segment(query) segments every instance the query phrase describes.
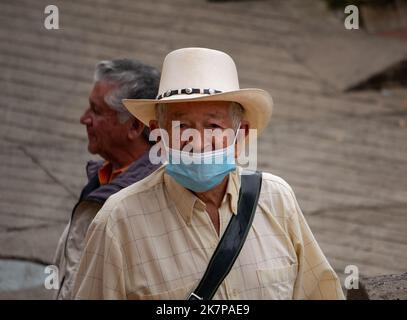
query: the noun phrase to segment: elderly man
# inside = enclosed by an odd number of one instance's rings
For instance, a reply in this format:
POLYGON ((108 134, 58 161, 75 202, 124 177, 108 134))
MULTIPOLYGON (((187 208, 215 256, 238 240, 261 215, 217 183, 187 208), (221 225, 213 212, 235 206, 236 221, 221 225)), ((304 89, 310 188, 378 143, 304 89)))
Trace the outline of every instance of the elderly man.
POLYGON ((89 181, 82 191, 79 199, 72 212, 70 220, 62 235, 58 245, 55 261, 59 269, 60 288, 57 297, 61 299, 68 299, 72 297, 72 287, 84 245, 84 239, 90 223, 109 196, 147 176, 159 167, 149 161, 149 152, 151 144, 148 138, 149 130, 144 124, 132 116, 124 107, 121 102, 123 98, 146 99, 155 97, 158 90, 159 72, 154 68, 135 60, 121 59, 122 60, 102 61, 97 65, 95 75, 95 82, 89 98, 89 106, 80 118, 80 123, 86 126, 88 137, 88 149, 90 153, 100 155, 105 161, 90 161, 87 165, 87 174, 89 181))
POLYGON ((248 134, 250 127, 260 133, 267 125, 271 116, 272 100, 268 93, 259 89, 239 89, 236 67, 231 57, 220 51, 201 48, 186 48, 171 52, 164 60, 158 98, 147 100, 123 100, 130 112, 153 129, 161 131, 162 151, 166 154, 167 164, 145 179, 126 188, 109 199, 90 226, 86 245, 74 287, 74 297, 80 299, 186 299, 191 297, 209 299, 343 299, 343 293, 337 277, 311 233, 290 186, 282 179, 269 173, 255 174, 257 184, 251 191, 246 184, 248 180, 234 160, 239 153, 235 150, 248 134), (213 295, 200 295, 211 277, 217 277, 216 273, 224 273, 223 279, 211 288, 213 295), (205 130, 232 131, 231 140, 222 135, 205 136, 205 130), (247 216, 250 210, 252 219, 236 228, 228 227, 247 216), (200 133, 198 139, 189 135, 192 131, 200 133), (231 256, 229 246, 238 249, 231 256), (202 162, 187 161, 188 157, 202 162), (231 266, 224 270, 223 264, 231 266), (251 192, 255 197, 246 197, 251 192))

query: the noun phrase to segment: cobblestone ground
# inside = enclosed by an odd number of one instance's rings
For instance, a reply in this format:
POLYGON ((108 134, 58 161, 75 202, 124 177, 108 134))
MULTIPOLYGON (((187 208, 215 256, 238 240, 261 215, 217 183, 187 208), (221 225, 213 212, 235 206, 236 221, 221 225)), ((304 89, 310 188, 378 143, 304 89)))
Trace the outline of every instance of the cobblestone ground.
MULTIPOLYGON (((407 103, 407 89, 394 89, 344 93, 348 79, 354 81, 374 70, 383 60, 373 64, 375 50, 362 50, 359 40, 391 59, 401 53, 360 31, 351 31, 345 36, 338 31, 343 25, 336 17, 328 15, 317 1, 258 1, 209 3, 204 1, 172 0, 107 1, 87 0, 75 2, 53 1, 59 8, 61 30, 44 30, 44 11, 47 1, 18 0, 0 2, 0 109, 0 258, 19 259, 46 264, 50 263, 58 240, 85 179, 84 165, 90 157, 86 150, 86 134, 78 119, 86 106, 95 63, 100 60, 121 57, 133 57, 160 68, 164 55, 173 49, 189 46, 201 46, 219 49, 230 53, 237 63, 242 87, 259 87, 271 91, 275 101, 274 118, 259 142, 259 168, 283 177, 293 188, 312 230, 332 265, 343 280, 345 266, 352 264, 358 266, 360 274, 367 276, 404 272, 407 266, 407 103), (343 49, 309 50, 337 37, 344 45, 343 49), (340 64, 351 48, 359 49, 362 55, 340 64), (358 32, 357 38, 351 37, 351 32, 358 32)), ((0 287, 0 298, 48 297, 50 293, 38 288, 3 293, 0 287)))

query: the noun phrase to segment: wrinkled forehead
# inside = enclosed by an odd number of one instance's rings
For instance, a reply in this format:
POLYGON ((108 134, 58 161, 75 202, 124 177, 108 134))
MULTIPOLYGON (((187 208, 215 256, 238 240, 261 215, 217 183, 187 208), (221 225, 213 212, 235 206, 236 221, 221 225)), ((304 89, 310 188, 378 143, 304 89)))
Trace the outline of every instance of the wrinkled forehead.
POLYGON ((195 121, 203 119, 211 118, 223 120, 228 120, 230 116, 229 110, 230 102, 224 101, 202 101, 198 102, 192 102, 172 103, 167 105, 167 114, 168 120, 193 120, 195 121))

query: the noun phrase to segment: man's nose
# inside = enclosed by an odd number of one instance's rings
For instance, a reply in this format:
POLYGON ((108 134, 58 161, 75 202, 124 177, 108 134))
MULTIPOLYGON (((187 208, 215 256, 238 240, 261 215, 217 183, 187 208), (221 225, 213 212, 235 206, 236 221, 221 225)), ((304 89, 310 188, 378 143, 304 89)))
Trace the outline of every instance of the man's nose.
POLYGON ((85 111, 80 118, 80 123, 84 125, 90 125, 92 121, 92 119, 89 113, 89 108, 85 110, 85 111))
POLYGON ((212 139, 209 134, 205 134, 204 130, 199 130, 199 135, 189 140, 192 145, 194 151, 197 152, 205 152, 213 150, 213 146, 212 139))

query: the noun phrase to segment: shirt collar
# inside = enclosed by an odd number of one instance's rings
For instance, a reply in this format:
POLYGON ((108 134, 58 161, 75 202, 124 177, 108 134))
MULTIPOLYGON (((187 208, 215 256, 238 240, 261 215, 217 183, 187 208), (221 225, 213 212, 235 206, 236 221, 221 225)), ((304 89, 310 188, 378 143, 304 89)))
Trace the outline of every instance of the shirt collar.
MULTIPOLYGON (((164 183, 167 191, 170 197, 173 201, 179 212, 186 223, 190 224, 193 212, 194 207, 201 210, 205 210, 206 206, 204 202, 199 199, 194 193, 177 183, 172 177, 165 173, 164 174, 164 183)), ((221 204, 228 201, 229 207, 233 214, 237 215, 237 207, 238 197, 240 185, 240 179, 239 175, 236 170, 229 174, 228 184, 227 185, 225 194, 221 204)))
POLYGON ((128 169, 130 165, 117 169, 114 170, 113 167, 112 163, 108 161, 106 161, 103 165, 98 171, 98 175, 101 186, 109 183, 114 180, 117 176, 124 172, 128 169))
POLYGON ((225 196, 222 202, 229 201, 229 204, 231 212, 236 215, 237 213, 237 208, 240 186, 240 178, 239 171, 237 168, 236 170, 230 173, 226 190, 225 196))

